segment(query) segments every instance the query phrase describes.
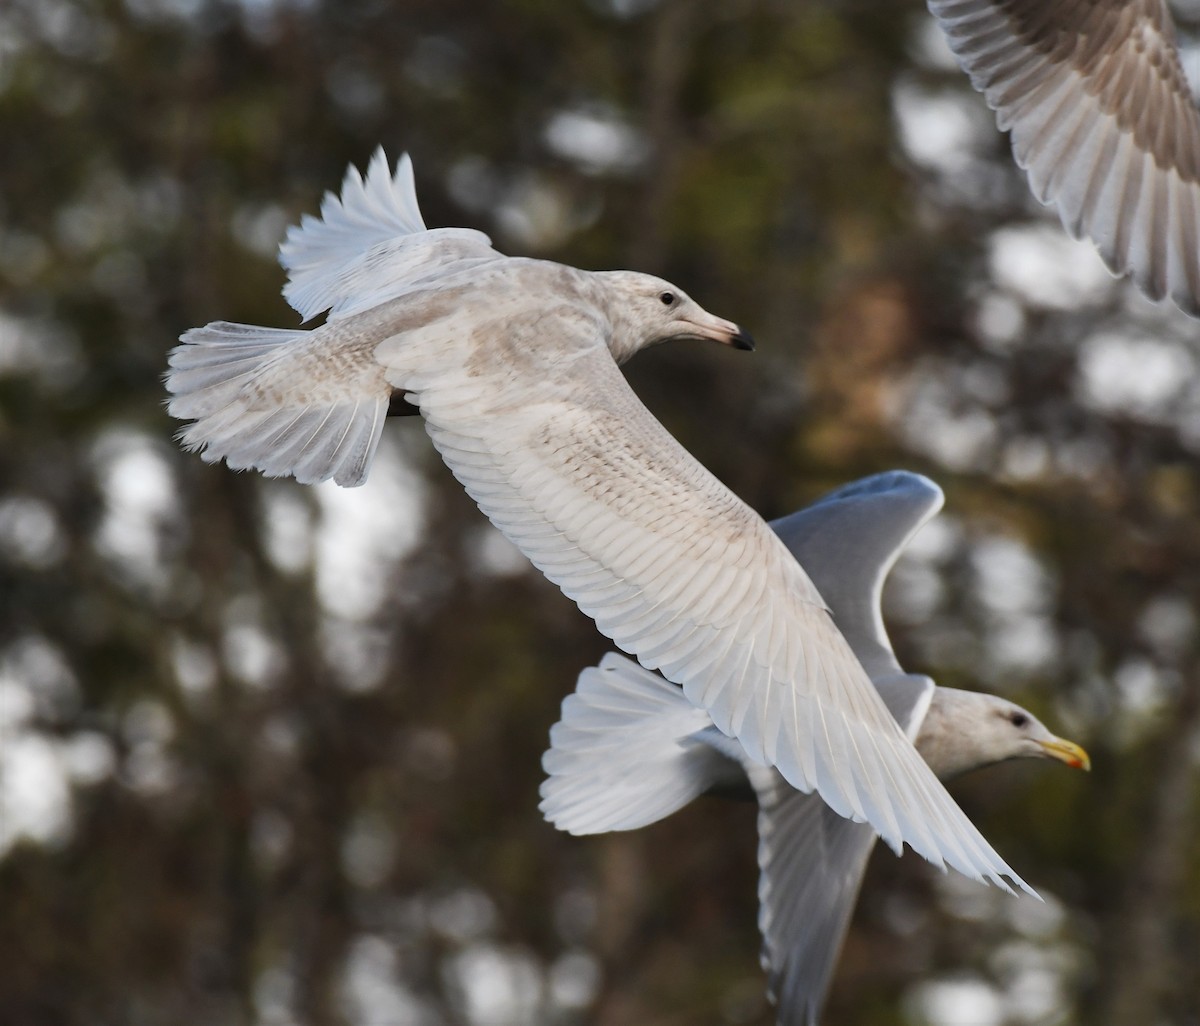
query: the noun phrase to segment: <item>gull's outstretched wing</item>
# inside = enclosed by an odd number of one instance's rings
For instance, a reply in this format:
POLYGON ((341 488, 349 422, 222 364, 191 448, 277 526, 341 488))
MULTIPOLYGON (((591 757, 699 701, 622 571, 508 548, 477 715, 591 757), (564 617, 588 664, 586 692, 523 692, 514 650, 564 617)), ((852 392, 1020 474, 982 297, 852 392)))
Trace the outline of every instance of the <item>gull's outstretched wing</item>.
MULTIPOLYGON (((506 318, 503 330, 528 338, 556 336, 554 367, 519 366, 537 357, 528 349, 474 346, 489 358, 452 371, 442 361, 424 373, 407 370, 404 340, 383 342, 375 355, 421 408, 428 431, 448 466, 490 519, 619 646, 682 687, 690 701, 706 709, 721 732, 737 737, 752 761, 776 766, 793 787, 816 791, 838 814, 869 821, 894 849, 906 842, 931 861, 1004 886, 1001 873, 1024 886, 966 818, 905 737, 832 620, 815 587, 768 526, 694 459, 639 402, 596 335, 596 325, 569 309, 506 318)), ((479 331, 497 332, 499 324, 483 324, 479 331)))
POLYGON ((834 620, 871 677, 901 673, 885 629, 881 613, 881 595, 886 576, 911 537, 940 510, 944 500, 941 488, 923 475, 898 470, 872 475, 835 490, 805 509, 771 522, 771 526, 805 570, 833 612, 834 620))
POLYGON ((577 835, 633 829, 661 820, 725 780, 745 782, 740 766, 693 736, 712 727, 707 713, 688 702, 680 688, 622 655, 609 652, 598 665, 581 671, 575 691, 563 701, 561 718, 550 730, 550 745, 541 762, 548 778, 542 783, 540 810, 555 827, 577 835))
POLYGON ((381 146, 371 159, 365 180, 353 165, 347 171, 340 196, 327 192, 322 202, 320 218, 304 215, 299 226, 291 226, 280 248, 280 262, 289 273, 284 297, 306 320, 329 308, 331 318, 345 317, 392 300, 434 280, 500 258, 483 232, 462 228, 426 229, 418 208, 411 159, 404 153, 393 176, 381 146))
POLYGON ((1033 192, 1040 201, 1055 204, 1070 234, 1092 238, 1109 267, 1118 273, 1130 273, 1144 293, 1156 299, 1168 296, 1187 313, 1200 314, 1200 118, 1179 60, 1171 17, 1164 0, 929 0, 930 9, 941 25, 958 60, 996 113, 1000 129, 1011 131, 1016 162, 1028 171, 1033 192))

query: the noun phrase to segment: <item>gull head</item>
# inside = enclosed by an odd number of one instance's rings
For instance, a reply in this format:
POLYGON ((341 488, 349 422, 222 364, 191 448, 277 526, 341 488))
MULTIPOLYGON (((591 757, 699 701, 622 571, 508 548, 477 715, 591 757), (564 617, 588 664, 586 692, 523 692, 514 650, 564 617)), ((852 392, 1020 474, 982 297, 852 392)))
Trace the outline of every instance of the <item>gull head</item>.
POLYGON ((614 330, 609 343, 615 359, 620 363, 642 349, 672 340, 709 340, 750 352, 755 346, 752 337, 736 323, 711 315, 679 288, 664 280, 650 275, 627 271, 597 272, 605 284, 610 302, 609 312, 614 330))
POLYGON ((940 778, 946 779, 973 769, 1012 759, 1031 758, 1053 759, 1085 771, 1090 769, 1090 757, 1079 745, 1054 735, 1028 710, 999 696, 939 687, 934 694, 929 711, 916 740, 918 749, 940 778))

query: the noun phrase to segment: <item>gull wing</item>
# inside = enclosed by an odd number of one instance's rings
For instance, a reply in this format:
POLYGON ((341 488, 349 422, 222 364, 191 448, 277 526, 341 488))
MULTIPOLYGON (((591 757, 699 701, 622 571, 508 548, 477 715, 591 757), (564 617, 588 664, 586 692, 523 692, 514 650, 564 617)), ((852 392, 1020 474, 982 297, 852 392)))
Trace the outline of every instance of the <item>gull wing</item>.
POLYGON ((1090 237, 1113 272, 1130 274, 1145 293, 1156 300, 1168 296, 1187 313, 1200 315, 1200 118, 1180 62, 1166 0, 1090 0, 1086 2, 1054 2, 1050 0, 929 0, 929 5, 964 70, 995 112, 1000 129, 1011 131, 1016 162, 1028 172, 1032 190, 1040 201, 1055 204, 1070 234, 1090 237))
POLYGON ((773 771, 751 772, 759 793, 759 927, 763 938, 762 963, 768 974, 768 991, 778 1007, 780 1026, 817 1026, 852 917, 863 878, 877 835, 870 825, 841 818, 815 796, 794 791, 773 771), (766 773, 775 778, 771 783, 762 783, 766 773))
POLYGON ((281 265, 289 272, 284 297, 307 320, 328 309, 331 319, 349 316, 400 297, 415 288, 501 258, 483 232, 462 228, 426 229, 418 207, 411 159, 404 153, 393 176, 381 146, 371 159, 365 180, 353 165, 347 171, 340 196, 327 192, 322 202, 320 218, 305 214, 300 225, 290 227, 278 253, 281 265))
POLYGON ((925 476, 905 471, 890 471, 861 479, 828 494, 809 507, 769 523, 808 574, 828 604, 838 626, 871 677, 901 673, 882 620, 881 601, 883 585, 892 566, 915 533, 942 508, 944 496, 939 486, 925 476))
MULTIPOLYGON (((777 767, 793 787, 818 793, 838 814, 870 822, 896 851, 906 842, 933 862, 1006 887, 1001 874, 1024 886, 967 819, 904 735, 833 621, 811 581, 764 521, 701 466, 642 405, 616 367, 594 321, 576 311, 551 309, 505 319, 502 330, 526 346, 475 344, 478 359, 453 369, 443 360, 423 372, 405 367, 405 340, 387 340, 375 355, 420 407, 429 433, 448 466, 487 516, 620 647, 682 687, 690 701, 706 709, 720 731, 738 738, 752 761, 777 767)), ((478 330, 493 333, 500 324, 487 322, 478 330)))

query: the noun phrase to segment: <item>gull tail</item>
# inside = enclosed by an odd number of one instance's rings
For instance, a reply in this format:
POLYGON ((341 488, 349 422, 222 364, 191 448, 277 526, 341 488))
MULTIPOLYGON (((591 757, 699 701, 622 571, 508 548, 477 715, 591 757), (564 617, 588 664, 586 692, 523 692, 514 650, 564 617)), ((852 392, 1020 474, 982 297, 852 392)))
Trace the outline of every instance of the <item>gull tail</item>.
POLYGON ((355 358, 353 353, 341 354, 322 336, 327 330, 274 329, 221 321, 186 332, 170 355, 165 382, 169 393, 168 412, 176 418, 194 420, 179 433, 180 442, 190 450, 198 450, 206 462, 224 461, 233 469, 258 469, 267 477, 292 476, 305 485, 331 479, 344 486, 363 484, 377 447, 392 391, 375 362, 355 358))
POLYGON ((576 835, 634 829, 666 817, 709 789, 726 782, 738 767, 694 735, 713 728, 706 712, 691 705, 679 688, 620 654, 610 653, 597 665, 581 672, 575 692, 563 700, 561 720, 550 730, 551 746, 542 759, 548 778, 542 783, 540 811, 558 828, 576 835))

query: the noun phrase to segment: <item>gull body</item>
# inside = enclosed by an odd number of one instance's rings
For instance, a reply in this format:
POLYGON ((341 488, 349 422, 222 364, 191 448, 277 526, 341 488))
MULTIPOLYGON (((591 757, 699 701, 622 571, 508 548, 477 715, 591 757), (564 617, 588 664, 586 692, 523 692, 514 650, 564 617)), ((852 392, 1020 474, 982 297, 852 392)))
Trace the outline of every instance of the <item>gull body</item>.
POLYGON ((1164 0, 927 0, 958 61, 995 112, 1000 129, 1010 131, 1016 162, 1027 171, 1034 196, 1056 208, 1071 235, 1090 238, 1114 273, 1130 275, 1145 294, 1155 299, 1169 298, 1190 315, 1200 315, 1200 114, 1181 64, 1172 17, 1164 0))
MULTIPOLYGON (((551 746, 543 759, 542 812, 559 828, 578 834, 637 828, 658 821, 705 792, 753 798, 759 802, 760 925, 770 990, 785 1026, 815 1026, 820 1016, 876 835, 872 827, 836 816, 820 799, 792 788, 780 774, 749 759, 737 741, 716 730, 704 711, 691 707, 677 687, 614 652, 581 674, 575 692, 564 701, 561 720, 551 729, 551 746)), ((803 562, 894 715, 933 771, 942 779, 1014 758, 1049 758, 1087 769, 1088 756, 1076 745, 1055 736, 1027 710, 998 696, 936 686, 928 677, 905 673, 898 665, 882 623, 879 598, 889 568, 910 537, 941 506, 942 492, 931 481, 913 473, 891 472, 857 481, 794 515, 772 523, 796 559, 803 562)))
POLYGON ((641 404, 617 367, 637 351, 668 339, 711 339, 746 349, 750 339, 735 325, 705 312, 674 285, 629 271, 597 273, 498 254, 483 234, 467 229, 426 229, 417 206, 411 164, 404 158, 393 176, 380 150, 363 178, 352 167, 338 196, 326 194, 320 219, 307 217, 288 233, 279 256, 290 277, 283 293, 304 318, 329 310, 327 322, 311 331, 216 323, 186 333, 170 358, 168 411, 191 422, 181 440, 208 460, 309 482, 360 483, 366 476, 388 409, 397 394, 417 408, 444 462, 491 521, 619 647, 668 678, 757 764, 774 767, 797 789, 815 791, 840 815, 870 822, 897 851, 905 842, 933 862, 1003 886, 1025 886, 976 830, 917 753, 837 628, 812 582, 767 524, 696 461, 641 404))

